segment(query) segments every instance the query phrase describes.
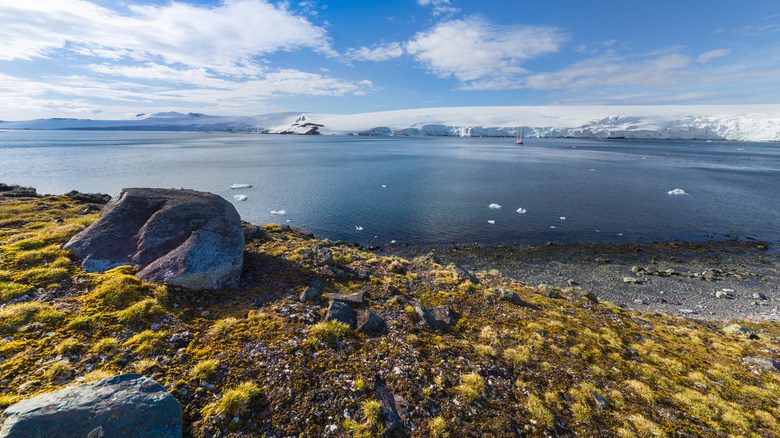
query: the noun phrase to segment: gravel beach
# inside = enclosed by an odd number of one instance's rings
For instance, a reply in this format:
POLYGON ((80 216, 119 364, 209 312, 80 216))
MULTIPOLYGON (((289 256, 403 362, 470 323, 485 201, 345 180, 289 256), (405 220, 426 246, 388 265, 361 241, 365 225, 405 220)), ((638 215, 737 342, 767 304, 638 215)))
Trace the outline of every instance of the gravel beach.
POLYGON ((668 314, 708 320, 780 321, 780 268, 777 251, 769 243, 739 239, 722 241, 694 242, 673 241, 636 244, 592 244, 588 243, 533 245, 513 247, 472 245, 429 247, 390 245, 385 250, 408 259, 433 252, 444 265, 454 263, 473 271, 499 270, 502 274, 531 286, 545 284, 560 288, 580 287, 618 306, 646 312, 664 312, 668 314))

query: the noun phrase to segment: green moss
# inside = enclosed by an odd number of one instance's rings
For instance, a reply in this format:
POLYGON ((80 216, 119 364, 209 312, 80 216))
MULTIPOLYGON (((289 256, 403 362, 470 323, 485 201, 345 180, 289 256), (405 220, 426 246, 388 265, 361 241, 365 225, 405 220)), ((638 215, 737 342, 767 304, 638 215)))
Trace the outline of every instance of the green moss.
POLYGON ((33 301, 12 304, 0 309, 0 333, 4 334, 13 333, 22 326, 31 322, 38 322, 50 325, 54 324, 62 319, 63 314, 47 304, 33 301))
POLYGON ((328 321, 322 322, 316 324, 309 329, 309 334, 314 342, 322 342, 332 344, 344 338, 352 333, 352 330, 348 324, 343 323, 336 321, 328 321))
POLYGON ((485 383, 483 377, 476 373, 469 373, 461 376, 461 383, 457 388, 462 398, 468 403, 472 403, 485 395, 485 383))
POLYGON ((214 375, 219 364, 219 360, 215 359, 208 359, 199 361, 191 370, 189 374, 192 378, 199 379, 207 379, 214 375))
POLYGON ((91 296, 99 300, 104 304, 116 309, 121 309, 136 301, 140 300, 149 290, 148 285, 144 285, 141 281, 133 276, 109 271, 106 275, 98 276, 98 284, 91 294, 91 296))
POLYGON ((111 355, 117 352, 120 344, 119 340, 113 337, 107 337, 101 339, 96 343, 93 346, 91 350, 96 353, 99 354, 111 355))
POLYGON ((226 390, 218 400, 206 406, 201 412, 204 418, 224 415, 230 418, 240 415, 246 412, 251 399, 261 394, 261 389, 253 382, 243 382, 233 388, 226 390))
POLYGON ((164 345, 163 341, 165 337, 165 333, 149 330, 145 330, 135 335, 123 344, 126 346, 132 347, 134 353, 143 356, 149 355, 153 353, 157 353, 164 345))
POLYGON ((140 323, 148 321, 150 317, 164 312, 163 307, 158 304, 157 299, 153 298, 148 298, 131 305, 122 311, 117 312, 117 319, 123 323, 140 323))
POLYGON ((10 282, 0 282, 0 302, 5 302, 24 295, 31 290, 31 287, 26 285, 10 282))

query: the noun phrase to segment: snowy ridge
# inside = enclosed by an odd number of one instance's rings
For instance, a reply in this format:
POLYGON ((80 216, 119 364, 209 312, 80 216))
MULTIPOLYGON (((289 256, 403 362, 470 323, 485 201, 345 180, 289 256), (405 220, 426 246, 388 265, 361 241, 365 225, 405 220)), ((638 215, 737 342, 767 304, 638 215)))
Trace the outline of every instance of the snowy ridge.
POLYGON ((173 112, 148 115, 139 114, 124 120, 51 119, 20 122, 0 122, 0 129, 101 129, 124 130, 173 130, 259 132, 278 134, 320 134, 398 136, 515 137, 521 130, 524 137, 624 138, 639 139, 700 139, 746 141, 780 141, 780 105, 741 105, 681 106, 517 106, 495 107, 455 107, 403 110, 346 115, 318 114, 294 112, 274 113, 256 116, 213 116, 195 113, 186 114, 173 112))

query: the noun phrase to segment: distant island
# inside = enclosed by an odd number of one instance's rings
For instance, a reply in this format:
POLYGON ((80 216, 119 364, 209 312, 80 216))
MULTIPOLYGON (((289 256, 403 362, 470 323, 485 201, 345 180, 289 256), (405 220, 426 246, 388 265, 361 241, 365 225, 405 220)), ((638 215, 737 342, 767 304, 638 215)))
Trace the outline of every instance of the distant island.
POLYGON ((780 141, 780 105, 734 105, 680 106, 527 106, 427 108, 344 115, 291 112, 283 112, 252 116, 222 116, 193 113, 166 112, 151 114, 140 113, 123 120, 99 120, 64 118, 41 119, 26 121, 0 121, 0 130, 89 130, 249 132, 271 134, 328 135, 492 137, 514 137, 519 134, 527 138, 610 138, 676 140, 720 140, 769 142, 780 141))

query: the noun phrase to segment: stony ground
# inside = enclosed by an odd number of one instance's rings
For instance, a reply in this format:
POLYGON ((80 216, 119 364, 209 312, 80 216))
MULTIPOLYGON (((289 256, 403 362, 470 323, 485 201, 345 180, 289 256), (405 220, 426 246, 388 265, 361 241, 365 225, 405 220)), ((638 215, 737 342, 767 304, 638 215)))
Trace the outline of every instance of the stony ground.
POLYGON ((702 287, 702 294, 733 288, 735 296, 716 302, 744 304, 742 284, 773 282, 773 268, 759 269, 763 262, 774 263, 769 250, 738 249, 757 259, 743 266, 689 247, 677 254, 634 258, 626 248, 524 248, 525 256, 504 248, 480 248, 472 258, 457 259, 470 269, 449 265, 449 254, 398 257, 373 253, 343 242, 329 242, 283 226, 247 227, 244 274, 238 287, 220 292, 191 291, 137 281, 132 267, 121 267, 102 274, 85 274, 61 245, 97 218, 95 198, 42 197, 21 193, 22 198, 0 198, 0 409, 22 399, 113 374, 144 373, 164 385, 182 406, 186 437, 337 437, 402 436, 424 437, 495 436, 548 437, 780 437, 780 323, 767 321, 732 324, 703 321, 694 301, 671 305, 666 313, 644 312, 632 299, 652 300, 655 292, 647 287, 662 284, 702 287), (327 294, 362 294, 364 300, 351 306, 375 313, 387 326, 380 333, 367 333, 324 319, 333 300, 327 294), (446 308, 455 314, 451 321, 431 319, 427 310, 446 308), (630 291, 614 299, 637 311, 605 300, 612 289, 630 291), (299 296, 311 288, 318 290, 313 299, 301 303, 299 296), (654 276, 653 267, 677 271, 654 276), (622 277, 638 278, 641 284, 623 283, 622 277), (683 306, 699 313, 680 316, 683 306))
POLYGON ((646 312, 665 312, 671 314, 718 321, 742 320, 755 321, 780 321, 780 254, 768 243, 742 239, 701 242, 660 242, 641 244, 574 244, 534 245, 515 247, 500 246, 410 247, 392 245, 385 249, 390 253, 413 258, 422 254, 434 253, 445 263, 457 263, 469 269, 480 270, 496 269, 507 276, 532 286, 546 284, 561 288, 577 285, 616 305, 646 312))

